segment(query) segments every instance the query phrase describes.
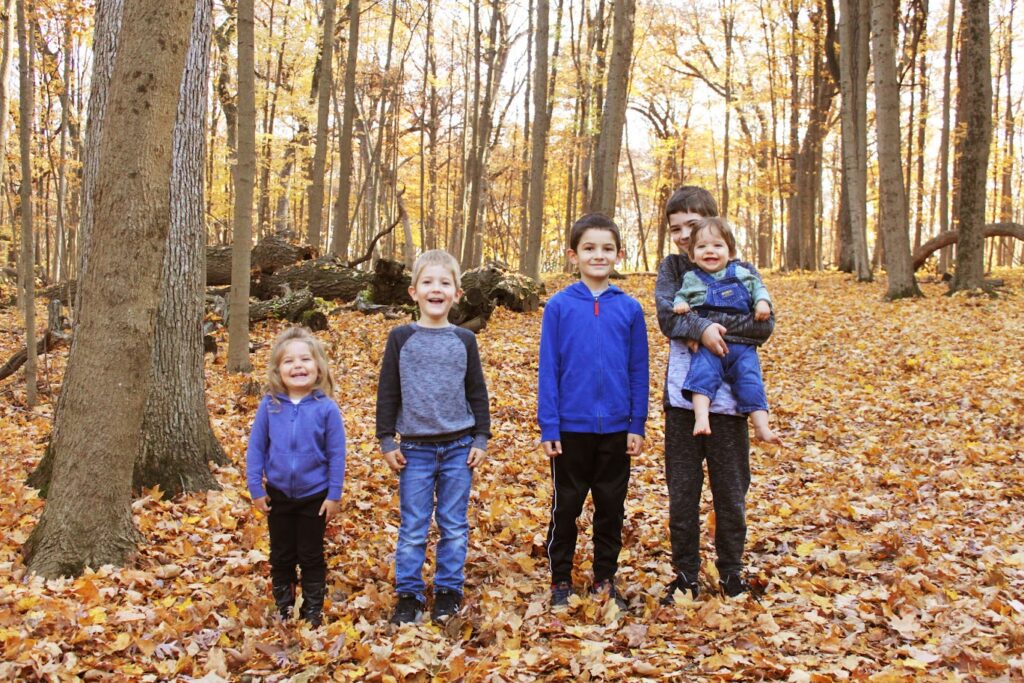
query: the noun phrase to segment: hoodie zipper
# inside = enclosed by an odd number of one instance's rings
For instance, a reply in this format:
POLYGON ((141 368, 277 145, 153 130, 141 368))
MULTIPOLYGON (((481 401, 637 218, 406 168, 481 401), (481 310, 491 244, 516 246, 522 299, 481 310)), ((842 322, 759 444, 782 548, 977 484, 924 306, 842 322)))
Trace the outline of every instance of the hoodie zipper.
MULTIPOLYGON (((603 417, 601 408, 603 404, 603 386, 604 374, 602 369, 598 374, 599 377, 597 397, 598 417, 597 415, 599 433, 603 432, 603 417)), ((601 325, 599 319, 596 322, 597 326, 598 358, 598 367, 603 368, 603 336, 600 329, 601 325)), ((594 312, 595 318, 599 318, 599 301, 600 294, 594 294, 594 312)))

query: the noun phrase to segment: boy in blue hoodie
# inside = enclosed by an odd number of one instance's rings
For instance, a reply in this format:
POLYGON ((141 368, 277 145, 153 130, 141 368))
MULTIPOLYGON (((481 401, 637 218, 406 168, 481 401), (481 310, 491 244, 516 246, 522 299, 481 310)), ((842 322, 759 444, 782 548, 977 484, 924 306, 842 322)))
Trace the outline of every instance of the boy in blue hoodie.
POLYGON ((550 459, 554 490, 547 548, 552 577, 551 607, 564 608, 572 591, 571 572, 577 537, 577 521, 589 491, 593 497, 594 577, 592 592, 614 599, 621 609, 626 606, 615 587, 631 456, 639 455, 643 447, 649 384, 647 331, 640 303, 609 283, 610 274, 623 255, 618 225, 602 214, 588 214, 576 221, 570 232, 569 258, 579 269, 581 280, 556 294, 545 305, 541 334, 538 391, 538 419, 544 451, 550 459))

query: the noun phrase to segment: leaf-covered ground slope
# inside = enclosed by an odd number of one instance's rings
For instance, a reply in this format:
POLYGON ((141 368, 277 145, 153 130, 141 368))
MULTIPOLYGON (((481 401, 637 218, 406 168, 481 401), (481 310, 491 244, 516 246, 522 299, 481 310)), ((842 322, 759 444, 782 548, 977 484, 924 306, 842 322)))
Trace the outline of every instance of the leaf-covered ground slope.
MULTIPOLYGON (((671 575, 662 451, 661 386, 667 347, 651 314, 652 276, 632 276, 623 284, 647 309, 652 353, 651 408, 646 453, 634 461, 619 582, 631 609, 620 615, 612 603, 575 598, 568 614, 549 614, 547 563, 542 549, 552 487, 534 423, 536 358, 541 314, 516 314, 500 309, 479 338, 491 395, 494 439, 473 486, 466 614, 440 629, 429 624, 397 630, 385 624, 393 604, 392 561, 398 522, 396 480, 378 456, 373 436, 376 375, 390 321, 343 310, 332 316, 327 334, 350 442, 342 515, 329 529, 330 592, 324 627, 316 631, 271 623, 265 521, 251 510, 243 485, 245 438, 258 398, 244 395, 243 380, 206 356, 213 423, 235 465, 215 472, 224 490, 168 501, 154 490, 134 503, 135 520, 147 540, 132 568, 99 568, 79 578, 46 582, 26 575, 19 552, 43 505, 23 481, 43 452, 65 355, 40 363, 45 404, 26 412, 21 374, 0 384, 4 456, 0 461, 0 679, 235 679, 251 674, 270 680, 450 680, 589 680, 675 677, 706 680, 1020 680, 1024 675, 1024 457, 1024 330, 1022 273, 1011 271, 1003 298, 941 297, 945 285, 925 283, 926 299, 885 304, 882 284, 858 285, 835 273, 768 277, 778 311, 778 330, 762 354, 773 418, 787 444, 783 449, 753 447, 747 560, 760 598, 723 599, 715 589, 709 493, 705 492, 703 594, 665 608, 657 604, 671 575)), ((3 359, 22 343, 16 316, 0 310, 3 359)), ((581 536, 576 584, 587 585, 591 548, 588 531, 581 536)), ((257 373, 262 373, 274 325, 255 329, 257 373)))

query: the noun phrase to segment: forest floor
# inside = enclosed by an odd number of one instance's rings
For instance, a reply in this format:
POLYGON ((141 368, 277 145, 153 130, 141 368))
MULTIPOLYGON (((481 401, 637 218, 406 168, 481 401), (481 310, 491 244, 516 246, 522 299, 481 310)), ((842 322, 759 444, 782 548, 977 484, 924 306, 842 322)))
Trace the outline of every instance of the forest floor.
MULTIPOLYGON (((331 316, 328 342, 348 434, 348 467, 341 514, 328 529, 329 596, 325 624, 318 630, 272 623, 265 520, 251 509, 244 488, 244 450, 258 398, 243 395, 243 378, 225 372, 222 354, 206 361, 212 422, 234 465, 215 470, 223 490, 166 500, 155 490, 134 501, 135 521, 146 540, 131 568, 101 567, 75 579, 44 581, 26 574, 19 552, 44 504, 23 482, 43 453, 67 350, 41 361, 42 405, 26 411, 22 373, 0 383, 0 631, 2 679, 167 680, 582 680, 630 679, 831 681, 1022 680, 1024 672, 1024 271, 997 272, 1008 282, 1000 297, 943 296, 945 284, 924 282, 925 299, 884 303, 884 283, 858 284, 836 273, 767 276, 777 308, 778 330, 761 354, 774 420, 786 447, 752 448, 746 560, 759 595, 726 600, 716 591, 710 493, 704 490, 702 596, 663 608, 658 603, 671 576, 660 391, 668 349, 652 315, 653 276, 632 275, 621 285, 645 305, 651 345, 651 415, 645 453, 633 461, 619 580, 630 610, 582 597, 560 616, 548 612, 549 580, 543 546, 552 486, 534 422, 536 362, 541 313, 519 314, 500 309, 478 337, 491 395, 494 438, 473 485, 465 615, 439 628, 428 623, 396 629, 386 623, 394 602, 392 562, 398 522, 396 479, 379 457, 373 433, 376 377, 390 321, 343 310, 331 316)), ((23 343, 18 317, 11 308, 0 310, 0 361, 23 343)), ((269 342, 277 324, 254 328, 256 377, 262 377, 269 342)), ((579 538, 577 586, 587 585, 592 547, 588 528, 579 538)))

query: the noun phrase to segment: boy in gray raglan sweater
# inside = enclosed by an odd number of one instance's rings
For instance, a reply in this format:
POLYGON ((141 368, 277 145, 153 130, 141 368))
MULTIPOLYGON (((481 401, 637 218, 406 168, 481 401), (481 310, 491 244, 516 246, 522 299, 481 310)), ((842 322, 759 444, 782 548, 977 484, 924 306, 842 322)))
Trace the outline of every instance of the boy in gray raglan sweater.
POLYGON ((410 294, 421 310, 419 322, 394 328, 388 336, 378 384, 376 431, 386 463, 398 473, 401 520, 395 559, 395 577, 398 600, 391 621, 396 624, 419 621, 426 595, 422 572, 431 517, 436 515, 439 531, 431 618, 440 621, 461 609, 468 536, 467 511, 473 468, 485 459, 490 427, 488 396, 474 333, 448 323, 448 312, 461 295, 459 266, 453 257, 440 249, 423 253, 414 264, 410 294), (396 433, 401 436, 400 446, 396 441, 396 433))

